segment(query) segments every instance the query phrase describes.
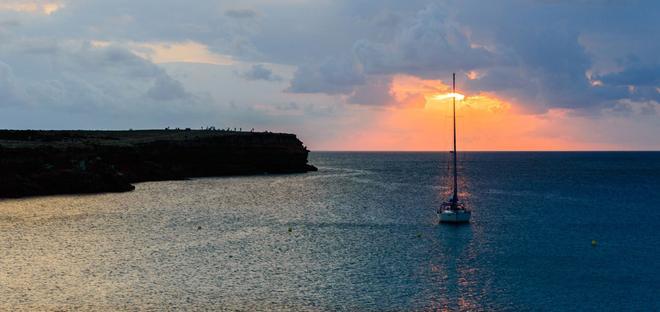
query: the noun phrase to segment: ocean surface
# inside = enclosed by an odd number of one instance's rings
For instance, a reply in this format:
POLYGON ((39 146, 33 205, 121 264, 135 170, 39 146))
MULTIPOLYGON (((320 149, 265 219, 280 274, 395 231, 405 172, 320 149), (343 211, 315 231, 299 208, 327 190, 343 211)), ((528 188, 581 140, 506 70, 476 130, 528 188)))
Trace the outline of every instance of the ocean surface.
POLYGON ((459 153, 460 195, 473 211, 471 224, 462 226, 439 225, 435 210, 450 194, 449 153, 311 153, 310 162, 320 168, 318 173, 216 178, 138 184, 131 193, 48 197, 0 201, 0 310, 222 310, 371 311, 461 310, 470 311, 660 311, 660 153, 601 153, 459 153))

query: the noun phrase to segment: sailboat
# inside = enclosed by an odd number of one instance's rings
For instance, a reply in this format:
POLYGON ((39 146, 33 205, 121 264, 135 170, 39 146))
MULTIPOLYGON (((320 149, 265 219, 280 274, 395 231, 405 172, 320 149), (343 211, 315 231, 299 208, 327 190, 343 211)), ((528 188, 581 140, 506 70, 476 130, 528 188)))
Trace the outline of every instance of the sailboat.
POLYGON ((453 149, 452 153, 453 159, 453 196, 446 202, 445 202, 438 208, 437 213, 438 214, 440 223, 469 223, 471 215, 471 211, 467 209, 463 203, 459 201, 458 194, 458 187, 457 183, 458 179, 457 167, 456 126, 456 109, 455 72, 452 76, 453 81, 452 86, 453 114, 453 149))

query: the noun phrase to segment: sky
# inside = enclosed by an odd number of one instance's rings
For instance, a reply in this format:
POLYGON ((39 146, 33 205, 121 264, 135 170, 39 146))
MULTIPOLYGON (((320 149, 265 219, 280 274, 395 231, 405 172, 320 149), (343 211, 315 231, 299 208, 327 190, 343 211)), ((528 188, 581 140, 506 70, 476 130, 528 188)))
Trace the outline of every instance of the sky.
POLYGON ((0 0, 0 129, 129 129, 212 126, 296 133, 311 150, 448 150, 451 146, 451 101, 445 95, 451 91, 451 73, 457 74, 457 91, 466 97, 457 103, 459 150, 660 150, 660 1, 571 0, 432 1, 424 0, 195 0, 0 0))

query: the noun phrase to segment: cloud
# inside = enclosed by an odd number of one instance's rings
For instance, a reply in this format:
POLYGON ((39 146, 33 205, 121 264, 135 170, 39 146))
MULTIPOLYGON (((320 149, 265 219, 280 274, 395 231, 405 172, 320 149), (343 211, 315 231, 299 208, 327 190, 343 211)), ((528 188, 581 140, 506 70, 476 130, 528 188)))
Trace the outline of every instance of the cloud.
POLYGON ((351 50, 352 57, 340 59, 333 58, 325 61, 317 67, 309 64, 301 65, 295 75, 289 91, 296 92, 321 92, 329 94, 350 94, 349 101, 353 103, 387 104, 392 102, 387 89, 381 79, 375 78, 371 81, 381 81, 365 86, 368 76, 377 76, 403 74, 411 74, 423 77, 441 77, 453 71, 470 70, 488 65, 493 57, 490 52, 480 47, 473 47, 466 36, 447 18, 447 10, 436 5, 429 5, 402 21, 400 17, 389 14, 376 16, 374 22, 378 25, 386 24, 393 28, 394 34, 384 40, 359 39, 353 44, 351 50))
POLYGON ((396 104, 396 99, 391 95, 392 78, 388 76, 384 77, 376 77, 370 78, 368 82, 355 88, 353 93, 347 99, 348 103, 356 104, 377 106, 386 105, 391 105, 396 104))
POLYGON ((24 96, 16 85, 15 78, 13 74, 12 70, 10 66, 4 63, 0 62, 0 107, 5 106, 9 106, 18 105, 24 101, 24 96))
POLYGON ((64 7, 64 3, 57 1, 31 1, 27 0, 17 1, 6 0, 0 2, 0 11, 12 11, 24 13, 35 13, 39 14, 50 15, 56 12, 64 7))
POLYGON ((187 41, 185 42, 153 42, 141 43, 133 42, 128 44, 128 47, 132 52, 149 59, 156 63, 182 62, 187 63, 201 63, 217 65, 230 65, 233 61, 230 57, 211 52, 207 46, 196 42, 187 41))
POLYGON ((636 64, 619 72, 611 73, 598 77, 603 83, 608 85, 625 86, 633 85, 634 86, 641 86, 645 87, 649 86, 653 87, 660 86, 660 64, 636 64))
POLYGON ((240 74, 240 76, 247 80, 254 81, 258 80, 273 81, 280 81, 284 78, 278 75, 273 73, 272 69, 267 68, 262 64, 256 64, 251 66, 248 70, 240 74))
POLYGON ((228 17, 240 19, 253 18, 257 15, 255 11, 248 9, 228 9, 230 10, 226 10, 224 14, 228 17))
POLYGON ((1 32, 6 29, 11 28, 17 27, 21 25, 20 21, 14 19, 10 19, 8 20, 4 20, 0 21, 0 32, 1 32))
POLYGON ((493 59, 491 53, 481 47, 472 47, 467 37, 447 18, 447 10, 436 5, 428 5, 401 22, 400 17, 389 14, 376 16, 374 23, 378 25, 385 23, 393 28, 394 34, 384 40, 358 39, 352 46, 352 57, 336 58, 328 59, 318 66, 307 64, 300 66, 293 79, 289 91, 302 93, 319 92, 330 94, 349 94, 348 102, 360 104, 383 105, 392 103, 386 81, 377 76, 403 74, 411 74, 423 77, 441 77, 453 71, 470 70, 486 66, 493 59), (367 79, 372 82, 365 86, 367 79), (373 75, 373 79, 366 78, 373 75))
POLYGON ((154 84, 147 92, 147 96, 155 100, 162 101, 183 100, 191 98, 191 96, 185 89, 182 84, 178 81, 173 79, 167 75, 162 75, 155 78, 154 84))
MULTIPOLYGON (((645 30, 652 24, 660 25, 648 11, 660 11, 657 4, 642 1, 647 9, 643 11, 612 3, 598 2, 571 3, 560 1, 551 3, 533 2, 485 4, 480 1, 466 1, 451 7, 425 3, 410 4, 407 8, 395 13, 396 4, 385 2, 376 10, 366 2, 351 7, 364 23, 360 27, 369 31, 347 48, 351 55, 334 64, 324 61, 319 65, 301 64, 289 90, 295 92, 318 92, 349 95, 348 99, 371 78, 385 75, 408 74, 424 78, 444 79, 452 72, 468 73, 476 70, 481 74, 460 84, 469 92, 495 92, 524 106, 527 112, 544 112, 551 108, 562 108, 597 111, 626 98, 635 99, 654 98, 658 93, 653 91, 658 85, 652 58, 657 57, 633 44, 616 46, 619 55, 627 51, 646 59, 646 63, 612 73, 612 69, 607 67, 617 58, 608 48, 596 49, 614 39, 621 42, 630 41, 632 36, 617 36, 617 28, 598 17, 619 14, 624 28, 634 24, 645 30), (384 33, 371 30, 369 25, 378 25, 388 31, 384 33), (329 79, 332 73, 344 73, 345 79, 329 79), (635 92, 630 92, 624 82, 635 85, 635 92), (345 71, 347 62, 353 65, 354 71, 345 71), (351 79, 352 73, 360 75, 362 79, 351 79), (593 79, 599 79, 599 85, 595 85, 593 79), (411 12, 416 5, 420 6, 411 12)), ((383 92, 377 95, 371 89, 372 101, 366 101, 363 95, 358 102, 374 102, 387 98, 386 90, 382 88, 383 92)))
POLYGON ((295 73, 290 86, 286 91, 296 93, 311 93, 342 94, 351 93, 355 86, 364 84, 366 79, 364 75, 360 70, 360 66, 348 58, 342 58, 330 57, 318 64, 311 63, 299 66, 295 73))
POLYGON ((462 70, 466 71, 487 66, 491 62, 492 54, 481 47, 473 47, 469 40, 447 16, 447 10, 435 5, 430 5, 415 14, 411 19, 403 22, 393 38, 385 42, 375 42, 371 40, 358 40, 353 47, 353 51, 364 68, 366 73, 373 74, 414 74, 426 77, 438 77, 440 73, 462 70))
MULTIPOLYGON (((506 72, 511 79, 528 83, 509 84, 504 91, 541 104, 529 104, 544 107, 560 106, 577 107, 621 96, 618 90, 593 90, 584 72, 591 70, 597 77, 602 75, 596 65, 621 55, 609 55, 616 51, 620 54, 631 51, 647 59, 657 54, 629 43, 638 36, 647 36, 659 25, 652 12, 658 12, 658 4, 641 0, 638 6, 628 6, 606 1, 566 2, 505 1, 485 4, 481 1, 464 1, 450 5, 440 2, 420 0, 402 2, 392 1, 351 1, 319 2, 297 1, 275 2, 252 0, 244 3, 251 8, 236 8, 231 4, 208 0, 199 0, 194 7, 173 0, 119 1, 111 3, 97 0, 66 2, 66 16, 57 13, 46 24, 22 21, 28 34, 40 33, 55 38, 83 38, 113 42, 123 41, 157 45, 152 46, 154 61, 158 63, 170 44, 192 42, 208 49, 206 54, 229 55, 236 61, 298 65, 300 74, 314 79, 308 84, 295 77, 290 91, 350 94, 370 76, 408 74, 437 79, 453 71, 464 72, 475 70, 485 73, 482 81, 473 81, 470 87, 500 91, 498 74, 506 72), (592 49, 595 45, 622 41, 616 48, 592 49), (616 23, 606 22, 601 16, 617 16, 616 23), (348 73, 345 79, 337 79, 333 73, 348 73), (327 68, 332 61, 339 67, 334 69, 327 68), (578 95, 583 92, 597 94, 584 97, 578 95), (346 72, 346 63, 356 68, 346 72), (162 21, 164 14, 168 16, 167 24, 162 21), (617 35, 617 31, 623 31, 626 37, 617 35), (329 83, 325 88, 318 84, 329 83)), ((49 3, 62 3, 55 1, 4 2, 8 8, 18 4, 40 8, 49 3)))
POLYGON ((163 103, 170 103, 176 105, 194 105, 197 101, 196 97, 186 91, 182 84, 174 79, 161 68, 124 48, 116 46, 97 47, 85 42, 60 42, 49 39, 32 39, 15 41, 0 50, 0 77, 3 86, 0 90, 0 94, 6 103, 16 106, 84 112, 94 110, 109 112, 135 112, 155 106, 163 107, 163 103))
POLYGON ((516 6, 491 6, 485 11, 482 4, 476 1, 468 1, 457 17, 458 21, 465 24, 475 41, 485 45, 497 56, 494 64, 480 68, 481 77, 466 82, 465 87, 472 92, 488 91, 497 93, 504 98, 511 99, 531 112, 544 112, 552 108, 565 108, 586 111, 590 110, 595 111, 613 105, 617 100, 631 96, 625 88, 600 81, 596 83, 591 79, 598 78, 597 72, 610 70, 602 65, 607 63, 606 58, 602 53, 608 49, 595 49, 591 46, 600 42, 601 27, 611 27, 599 19, 593 19, 598 14, 611 14, 621 9, 618 5, 608 5, 600 2, 588 3, 570 3, 561 1, 554 3, 528 3, 516 6))

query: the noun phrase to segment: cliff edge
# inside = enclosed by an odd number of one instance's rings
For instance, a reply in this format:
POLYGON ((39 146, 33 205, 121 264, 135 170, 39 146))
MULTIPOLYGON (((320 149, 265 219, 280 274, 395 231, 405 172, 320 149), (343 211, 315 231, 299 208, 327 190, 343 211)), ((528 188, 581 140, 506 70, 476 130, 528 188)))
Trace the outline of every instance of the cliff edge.
POLYGON ((131 191, 135 182, 174 180, 196 177, 261 174, 268 173, 300 173, 317 170, 307 163, 308 151, 301 141, 293 134, 275 133, 239 132, 216 130, 149 130, 127 131, 58 131, 0 130, 0 198, 8 198, 41 195, 94 193, 131 191))

